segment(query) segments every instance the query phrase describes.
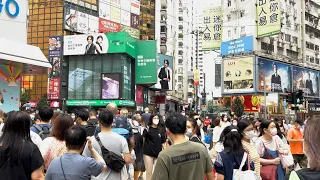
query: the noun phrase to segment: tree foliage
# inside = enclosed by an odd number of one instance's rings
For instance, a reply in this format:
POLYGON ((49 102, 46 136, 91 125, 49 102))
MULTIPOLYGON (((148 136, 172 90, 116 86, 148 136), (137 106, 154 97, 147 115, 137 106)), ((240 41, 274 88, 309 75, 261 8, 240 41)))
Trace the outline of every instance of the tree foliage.
POLYGON ((233 108, 232 106, 234 114, 238 117, 241 117, 244 113, 245 106, 244 105, 240 97, 236 97, 233 104, 233 108))
POLYGON ((39 110, 39 109, 44 107, 48 107, 49 105, 48 101, 46 97, 42 97, 42 99, 41 97, 37 105, 37 109, 39 110))

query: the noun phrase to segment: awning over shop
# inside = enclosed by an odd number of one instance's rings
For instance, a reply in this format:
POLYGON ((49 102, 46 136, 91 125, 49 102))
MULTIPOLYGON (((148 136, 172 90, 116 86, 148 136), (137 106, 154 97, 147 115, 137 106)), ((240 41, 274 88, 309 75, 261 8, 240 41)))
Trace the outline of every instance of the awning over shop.
POLYGON ((51 64, 50 64, 45 56, 39 47, 34 46, 22 43, 15 42, 7 39, 0 38, 0 60, 11 61, 24 64, 23 65, 23 66, 28 65, 30 71, 31 70, 32 71, 34 66, 42 67, 47 68, 52 68, 51 64))

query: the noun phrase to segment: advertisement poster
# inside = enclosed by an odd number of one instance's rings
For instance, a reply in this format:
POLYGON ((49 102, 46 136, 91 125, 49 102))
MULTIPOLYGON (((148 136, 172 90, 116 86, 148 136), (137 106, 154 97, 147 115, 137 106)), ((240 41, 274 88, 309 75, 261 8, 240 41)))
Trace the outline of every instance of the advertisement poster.
POLYGON ((121 5, 121 9, 126 11, 130 13, 131 5, 131 0, 120 0, 121 5))
POLYGON ((319 96, 319 72, 314 70, 302 68, 302 67, 293 66, 293 83, 294 91, 302 90, 303 91, 305 96, 319 96))
POLYGON ((236 39, 224 42, 221 42, 221 55, 236 54, 238 54, 248 52, 252 52, 253 50, 253 36, 247 36, 245 37, 236 39))
POLYGON ((131 0, 131 13, 138 15, 140 15, 140 1, 138 0, 131 0))
POLYGON ((56 78, 54 79, 49 79, 48 86, 48 90, 47 99, 50 100, 58 100, 60 97, 60 78, 56 78))
POLYGON ((99 21, 99 32, 101 33, 116 32, 120 32, 121 28, 121 25, 118 23, 113 22, 102 18, 100 18, 99 21))
POLYGON ((81 35, 65 36, 64 39, 64 55, 71 55, 90 54, 104 54, 108 52, 109 45, 108 44, 108 39, 106 35, 102 33, 98 33, 100 34, 86 35, 81 35))
POLYGON ((51 74, 50 74, 51 76, 49 77, 54 78, 58 78, 60 74, 60 63, 61 57, 49 57, 49 61, 51 65, 52 64, 51 74))
POLYGON ((111 18, 111 7, 109 3, 103 1, 99 1, 99 17, 105 19, 110 20, 111 18))
POLYGON ((89 28, 89 15, 85 13, 79 12, 78 11, 78 16, 77 27, 76 31, 80 33, 87 33, 89 28))
POLYGON ((121 23, 121 12, 120 8, 119 8, 112 6, 111 7, 110 13, 111 17, 110 20, 114 22, 121 23))
POLYGON ((246 95, 242 96, 232 96, 232 104, 233 104, 235 99, 238 97, 240 98, 244 106, 245 107, 244 112, 259 112, 259 108, 258 107, 260 104, 260 96, 249 95, 246 95))
POLYGON ((258 60, 259 77, 258 82, 258 86, 260 91, 264 91, 264 87, 265 87, 267 92, 277 92, 284 93, 287 91, 291 91, 292 84, 291 83, 291 76, 292 70, 290 65, 282 63, 275 61, 264 59, 259 57, 258 60))
POLYGON ((121 74, 103 73, 101 76, 101 99, 119 99, 120 97, 120 90, 121 74))
POLYGON ((85 82, 87 79, 87 78, 91 77, 94 73, 93 71, 81 69, 82 68, 78 68, 73 71, 69 71, 68 90, 71 91, 75 91, 79 89, 85 82))
POLYGON ((198 86, 199 84, 200 78, 199 75, 200 77, 199 73, 199 69, 195 69, 194 72, 194 86, 198 86))
POLYGON ((202 49, 205 50, 218 50, 220 49, 220 45, 222 38, 222 18, 223 20, 222 13, 222 6, 216 6, 214 7, 210 7, 204 8, 203 13, 203 22, 204 26, 202 30, 203 34, 203 42, 202 49))
POLYGON ((117 53, 126 53, 132 56, 132 57, 136 57, 135 42, 137 41, 128 34, 129 33, 123 32, 116 32, 112 33, 103 34, 103 33, 88 35, 74 35, 64 36, 64 55, 73 55, 94 54, 117 53))
POLYGON ((158 58, 157 60, 158 64, 157 77, 158 77, 157 84, 156 84, 150 88, 154 88, 164 90, 172 90, 173 82, 174 79, 173 74, 173 67, 172 62, 173 64, 172 58, 173 60, 172 56, 165 55, 161 54, 158 54, 158 58))
POLYGON ((136 86, 136 104, 142 105, 143 103, 143 88, 140 86, 136 86))
POLYGON ((224 62, 223 72, 224 82, 224 93, 242 93, 253 92, 254 90, 254 58, 252 57, 245 57, 243 58, 225 59, 224 62))
POLYGON ((61 37, 59 36, 52 36, 50 37, 49 38, 49 57, 60 57, 61 53, 61 37))
POLYGON ((257 26, 257 37, 264 37, 269 36, 280 33, 281 26, 280 25, 280 15, 281 17, 280 10, 280 0, 257 0, 257 19, 258 17, 257 26))
POLYGON ((136 39, 139 39, 140 37, 140 31, 139 29, 135 29, 128 26, 122 25, 121 26, 121 30, 122 32, 126 32, 132 37, 136 39))
POLYGON ((121 5, 120 0, 110 0, 112 6, 116 7, 120 7, 121 5))
POLYGON ((11 111, 18 111, 20 107, 20 89, 21 73, 22 69, 14 66, 6 65, 0 65, 0 109, 7 113, 11 111))
POLYGON ((78 15, 78 11, 74 10, 75 9, 66 8, 65 13, 65 29, 70 31, 74 31, 77 32, 78 15))
POLYGON ((157 60, 157 45, 156 41, 149 40, 151 41, 137 41, 136 44, 136 51, 137 55, 136 62, 136 84, 156 84, 157 82, 157 67, 158 69, 157 60), (148 51, 145 50, 148 49, 148 51))
POLYGON ((98 33, 99 31, 99 18, 91 15, 89 15, 89 21, 88 32, 89 34, 94 33, 98 33))
POLYGON ((132 25, 131 24, 130 17, 131 19, 131 13, 127 11, 123 10, 121 10, 121 24, 128 26, 132 25))
POLYGON ((139 29, 140 20, 139 19, 139 15, 138 15, 131 13, 131 24, 130 25, 132 28, 139 29))

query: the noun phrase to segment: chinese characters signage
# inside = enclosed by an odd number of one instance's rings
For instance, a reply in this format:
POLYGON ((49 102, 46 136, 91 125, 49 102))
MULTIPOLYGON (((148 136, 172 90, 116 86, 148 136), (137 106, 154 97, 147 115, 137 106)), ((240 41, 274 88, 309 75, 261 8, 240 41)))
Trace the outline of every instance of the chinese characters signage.
POLYGON ((203 44, 202 48, 205 50, 216 50, 220 49, 220 45, 222 38, 222 7, 220 6, 215 6, 217 7, 213 7, 205 8, 203 12, 203 22, 204 26, 202 31, 203 35, 203 44))
POLYGON ((56 78, 54 79, 50 78, 49 80, 48 89, 48 97, 46 97, 50 100, 58 100, 60 97, 60 78, 56 78))
POLYGON ((247 52, 249 52, 253 51, 253 36, 248 36, 241 38, 232 40, 230 41, 225 42, 221 42, 221 55, 236 54, 247 52))
POLYGON ((101 33, 116 32, 120 32, 121 28, 120 24, 115 22, 110 21, 102 18, 99 18, 99 32, 101 33))
POLYGON ((280 1, 278 0, 257 0, 257 15, 258 19, 257 26, 257 36, 260 37, 264 37, 280 33, 280 1))
POLYGON ((137 41, 136 44, 136 55, 137 53, 136 60, 136 84, 156 84, 157 82, 157 54, 156 41, 137 41))
POLYGON ((60 62, 62 53, 61 52, 61 44, 62 40, 60 36, 53 36, 49 37, 49 62, 51 63, 52 67, 49 78, 49 82, 47 91, 47 99, 50 100, 59 100, 60 96, 60 62))
POLYGON ((108 104, 110 103, 114 103, 118 106, 122 106, 133 107, 135 106, 135 102, 130 100, 67 100, 66 102, 66 106, 85 106, 104 107, 108 104))

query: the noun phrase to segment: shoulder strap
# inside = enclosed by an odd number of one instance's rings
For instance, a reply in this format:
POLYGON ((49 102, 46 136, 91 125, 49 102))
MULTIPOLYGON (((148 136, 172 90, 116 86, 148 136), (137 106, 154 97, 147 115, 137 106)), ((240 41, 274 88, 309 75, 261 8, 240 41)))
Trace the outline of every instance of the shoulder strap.
POLYGON ((268 151, 268 150, 265 145, 262 139, 260 138, 259 138, 263 145, 267 156, 267 158, 272 158, 272 157, 268 151))
POLYGON ((106 148, 105 148, 101 141, 99 136, 98 135, 97 133, 95 136, 95 137, 98 143, 102 150, 102 148, 103 148, 107 150, 108 151, 110 151, 106 148))
POLYGON ((239 169, 241 171, 246 161, 247 157, 248 154, 245 152, 244 152, 243 156, 239 169))
POLYGON ((43 130, 43 129, 40 125, 36 124, 33 126, 40 132, 44 131, 43 130))
POLYGON ((65 180, 67 180, 65 175, 64 170, 62 164, 62 156, 60 156, 60 163, 62 172, 65 180))

